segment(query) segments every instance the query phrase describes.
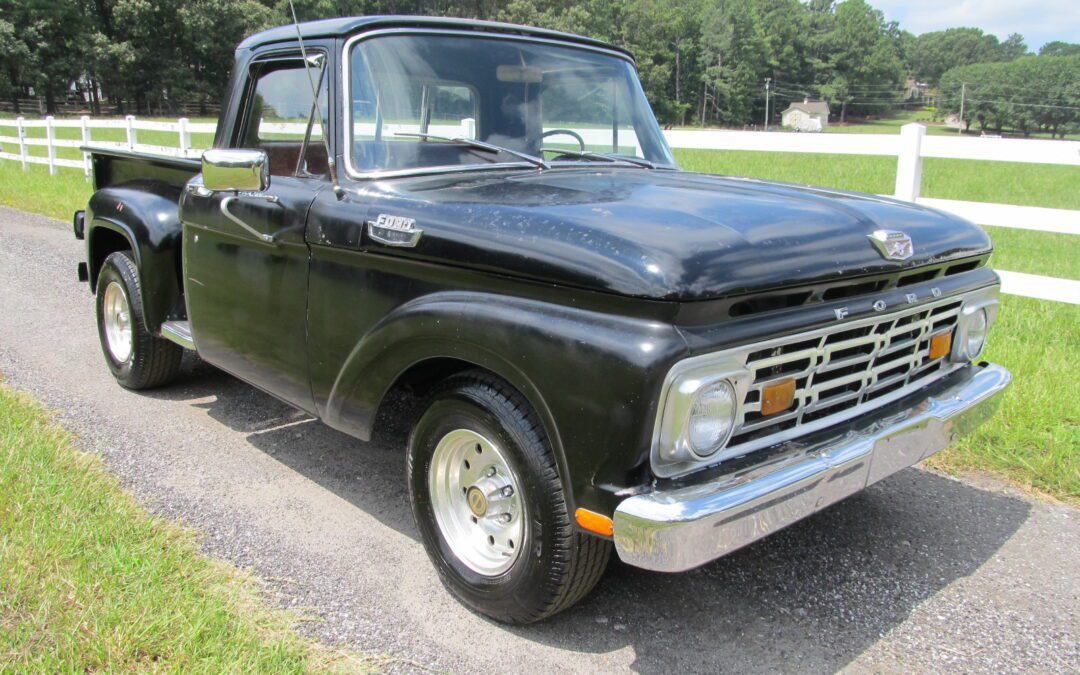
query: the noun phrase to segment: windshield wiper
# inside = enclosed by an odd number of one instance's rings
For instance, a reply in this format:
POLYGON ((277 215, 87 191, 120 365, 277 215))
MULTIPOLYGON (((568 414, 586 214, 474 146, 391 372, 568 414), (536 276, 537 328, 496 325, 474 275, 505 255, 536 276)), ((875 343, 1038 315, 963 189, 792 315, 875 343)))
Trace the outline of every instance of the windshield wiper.
POLYGON ((465 137, 451 137, 422 133, 415 133, 397 132, 394 136, 412 137, 430 140, 463 144, 474 148, 499 153, 505 153, 519 158, 542 169, 549 169, 550 165, 542 158, 501 146, 465 137))
POLYGON ((619 155, 593 152, 589 151, 579 151, 567 150, 556 148, 542 147, 540 152, 548 152, 582 158, 611 162, 623 162, 638 166, 653 169, 657 168, 652 161, 634 157, 634 158, 619 155))

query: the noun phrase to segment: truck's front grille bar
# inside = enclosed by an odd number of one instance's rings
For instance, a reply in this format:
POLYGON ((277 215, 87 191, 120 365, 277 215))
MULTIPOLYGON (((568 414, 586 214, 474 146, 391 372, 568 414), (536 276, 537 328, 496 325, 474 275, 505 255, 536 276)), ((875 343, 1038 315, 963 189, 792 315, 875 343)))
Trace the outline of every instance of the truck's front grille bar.
POLYGON ((750 384, 744 396, 735 431, 723 455, 734 456, 776 443, 817 428, 851 417, 895 399, 956 369, 959 365, 950 363, 947 356, 930 359, 930 337, 955 329, 963 300, 959 297, 952 297, 916 308, 752 346, 745 349, 743 362, 750 374, 750 384), (762 389, 785 378, 795 378, 795 400, 789 409, 767 416, 761 414, 762 389))

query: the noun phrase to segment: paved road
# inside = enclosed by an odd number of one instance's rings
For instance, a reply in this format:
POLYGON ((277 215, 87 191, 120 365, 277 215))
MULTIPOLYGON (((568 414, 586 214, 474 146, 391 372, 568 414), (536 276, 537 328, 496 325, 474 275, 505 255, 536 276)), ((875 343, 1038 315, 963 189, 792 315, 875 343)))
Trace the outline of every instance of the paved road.
POLYGON ((81 250, 64 223, 0 208, 0 373, 59 411, 61 421, 80 435, 85 449, 100 453, 145 504, 202 532, 206 551, 263 576, 275 601, 313 613, 310 632, 329 643, 393 655, 452 672, 761 671, 927 671, 947 668, 980 671, 1079 671, 1080 662, 1080 512, 1035 502, 993 484, 973 485, 912 468, 810 519, 713 564, 683 575, 656 575, 614 563, 596 591, 579 606, 539 626, 507 629, 465 611, 443 591, 417 539, 408 510, 402 447, 361 443, 331 430, 194 358, 188 359, 180 384, 144 395, 124 391, 110 380, 97 344, 91 295, 73 276, 81 250))

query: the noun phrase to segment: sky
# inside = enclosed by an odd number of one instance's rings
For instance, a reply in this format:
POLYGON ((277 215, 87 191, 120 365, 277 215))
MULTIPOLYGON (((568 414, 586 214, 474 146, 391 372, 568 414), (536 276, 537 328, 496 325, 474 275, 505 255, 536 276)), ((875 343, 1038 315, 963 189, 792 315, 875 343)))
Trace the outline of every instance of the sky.
POLYGON ((870 4, 883 11, 889 20, 897 20, 902 28, 916 34, 962 26, 977 27, 1002 39, 1012 32, 1023 34, 1030 51, 1036 52, 1044 43, 1056 40, 1075 43, 1080 42, 1080 0, 868 0, 870 4))

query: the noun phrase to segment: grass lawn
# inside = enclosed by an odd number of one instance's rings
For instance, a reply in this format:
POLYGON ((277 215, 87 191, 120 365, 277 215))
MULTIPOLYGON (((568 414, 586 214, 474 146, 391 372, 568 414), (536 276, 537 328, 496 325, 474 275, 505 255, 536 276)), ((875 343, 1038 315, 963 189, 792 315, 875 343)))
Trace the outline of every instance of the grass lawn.
POLYGON ((265 606, 253 581, 199 553, 192 535, 143 511, 95 457, 76 450, 69 435, 49 420, 43 410, 27 397, 0 384, 0 672, 255 672, 370 671, 375 663, 318 646, 294 632, 295 615, 265 606))
POLYGON ((1069 234, 1043 232, 1001 227, 985 227, 993 240, 995 249, 990 264, 993 268, 1025 273, 1080 280, 1080 236, 1069 234))
POLYGON ((1004 295, 998 321, 992 331, 985 359, 1006 365, 1014 376, 1014 383, 1003 395, 1004 399, 995 417, 973 434, 930 460, 932 466, 949 471, 964 470, 990 471, 1003 475, 1015 482, 1080 506, 1080 391, 1073 380, 1076 365, 1080 359, 1080 306, 1004 295))
MULTIPOLYGON (((1080 210, 1080 167, 1006 162, 925 158, 923 165, 922 195, 930 197, 1080 210)), ((894 194, 896 159, 892 157, 806 153, 788 153, 675 149, 674 153, 681 166, 686 170, 804 183, 878 194, 894 194)))
POLYGON ((0 205, 16 208, 41 214, 70 222, 74 211, 85 208, 92 191, 92 185, 78 169, 58 168, 56 175, 50 177, 46 165, 30 164, 24 172, 19 163, 0 159, 0 205))

